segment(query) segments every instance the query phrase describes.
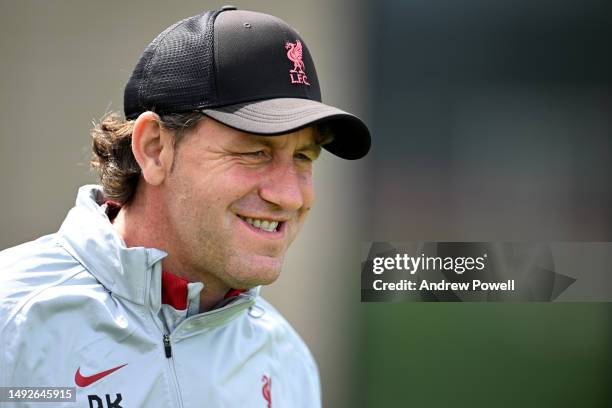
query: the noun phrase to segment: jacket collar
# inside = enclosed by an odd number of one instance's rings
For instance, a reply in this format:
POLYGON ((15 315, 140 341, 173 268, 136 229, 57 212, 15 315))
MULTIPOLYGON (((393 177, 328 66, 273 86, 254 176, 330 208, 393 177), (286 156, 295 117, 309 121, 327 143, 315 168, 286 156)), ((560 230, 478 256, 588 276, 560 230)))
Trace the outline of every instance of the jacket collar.
POLYGON ((123 240, 113 227, 105 211, 106 207, 103 203, 104 198, 101 188, 95 185, 86 185, 79 189, 75 206, 69 212, 58 233, 67 251, 85 267, 102 285, 115 294, 133 302, 144 305, 146 297, 147 281, 152 266, 168 255, 159 249, 139 247, 128 248, 123 240))

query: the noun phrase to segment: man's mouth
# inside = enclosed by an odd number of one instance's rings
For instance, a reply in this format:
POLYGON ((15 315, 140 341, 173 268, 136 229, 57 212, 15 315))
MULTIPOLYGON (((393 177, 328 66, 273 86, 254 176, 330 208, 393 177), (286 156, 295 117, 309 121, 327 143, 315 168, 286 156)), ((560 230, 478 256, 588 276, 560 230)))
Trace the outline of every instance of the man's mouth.
POLYGON ((281 222, 273 220, 259 219, 255 219, 242 216, 238 215, 239 218, 256 228, 269 232, 275 232, 279 229, 282 224, 282 220, 281 222))

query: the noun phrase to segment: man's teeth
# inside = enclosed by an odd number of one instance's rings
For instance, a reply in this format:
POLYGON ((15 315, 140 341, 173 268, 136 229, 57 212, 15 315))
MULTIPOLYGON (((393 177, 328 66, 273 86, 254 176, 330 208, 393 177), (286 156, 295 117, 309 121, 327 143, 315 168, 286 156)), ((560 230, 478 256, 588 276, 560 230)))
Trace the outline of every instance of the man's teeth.
POLYGON ((269 232, 273 232, 277 229, 279 222, 275 221, 262 220, 258 219, 246 218, 241 216, 240 218, 244 220, 255 227, 269 232))

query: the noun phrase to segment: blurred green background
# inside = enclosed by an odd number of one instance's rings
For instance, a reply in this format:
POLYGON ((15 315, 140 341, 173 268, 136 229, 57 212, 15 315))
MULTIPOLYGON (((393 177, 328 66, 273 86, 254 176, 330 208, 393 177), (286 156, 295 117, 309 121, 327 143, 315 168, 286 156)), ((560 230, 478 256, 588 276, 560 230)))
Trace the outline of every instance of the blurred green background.
MULTIPOLYGON (((447 0, 317 1, 242 1, 233 2, 239 7, 277 15, 299 29, 315 59, 325 101, 361 115, 370 126, 374 136, 373 150, 366 160, 345 163, 324 153, 314 172, 317 203, 304 230, 291 249, 280 280, 262 292, 287 317, 309 345, 320 367, 325 407, 612 407, 612 306, 608 304, 360 304, 360 245, 367 241, 612 241, 612 61, 611 57, 612 13, 610 1, 447 0)), ((4 210, 0 214, 0 247, 5 248, 56 230, 74 201, 77 186, 96 180, 87 169, 91 121, 112 110, 121 110, 123 87, 141 51, 160 31, 177 20, 224 4, 210 1, 144 1, 0 0, 0 121, 0 188, 4 210)))
MULTIPOLYGON (((368 16, 371 23, 370 51, 370 111, 376 140, 369 177, 368 239, 374 241, 610 241, 612 237, 612 59, 608 44, 612 36, 612 4, 608 1, 449 1, 400 1, 384 0, 371 5, 368 16)), ((365 406, 450 407, 612 407, 612 308, 610 303, 522 304, 446 304, 362 304, 359 311, 363 341, 360 356, 365 406)))
POLYGON ((420 304, 370 304, 361 306, 364 319, 363 336, 363 386, 366 404, 359 406, 376 407, 396 406, 416 407, 608 407, 612 401, 612 363, 610 323, 611 306, 599 304, 484 304, 466 303, 420 304))

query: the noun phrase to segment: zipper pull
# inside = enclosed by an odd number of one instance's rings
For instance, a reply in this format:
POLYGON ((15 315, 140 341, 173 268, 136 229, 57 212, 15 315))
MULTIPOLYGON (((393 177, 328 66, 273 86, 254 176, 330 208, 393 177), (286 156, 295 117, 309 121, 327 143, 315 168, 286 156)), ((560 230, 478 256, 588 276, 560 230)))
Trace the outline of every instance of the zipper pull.
POLYGON ((172 357, 172 353, 170 339, 169 335, 165 334, 163 336, 163 341, 165 353, 166 358, 170 358, 172 357))

